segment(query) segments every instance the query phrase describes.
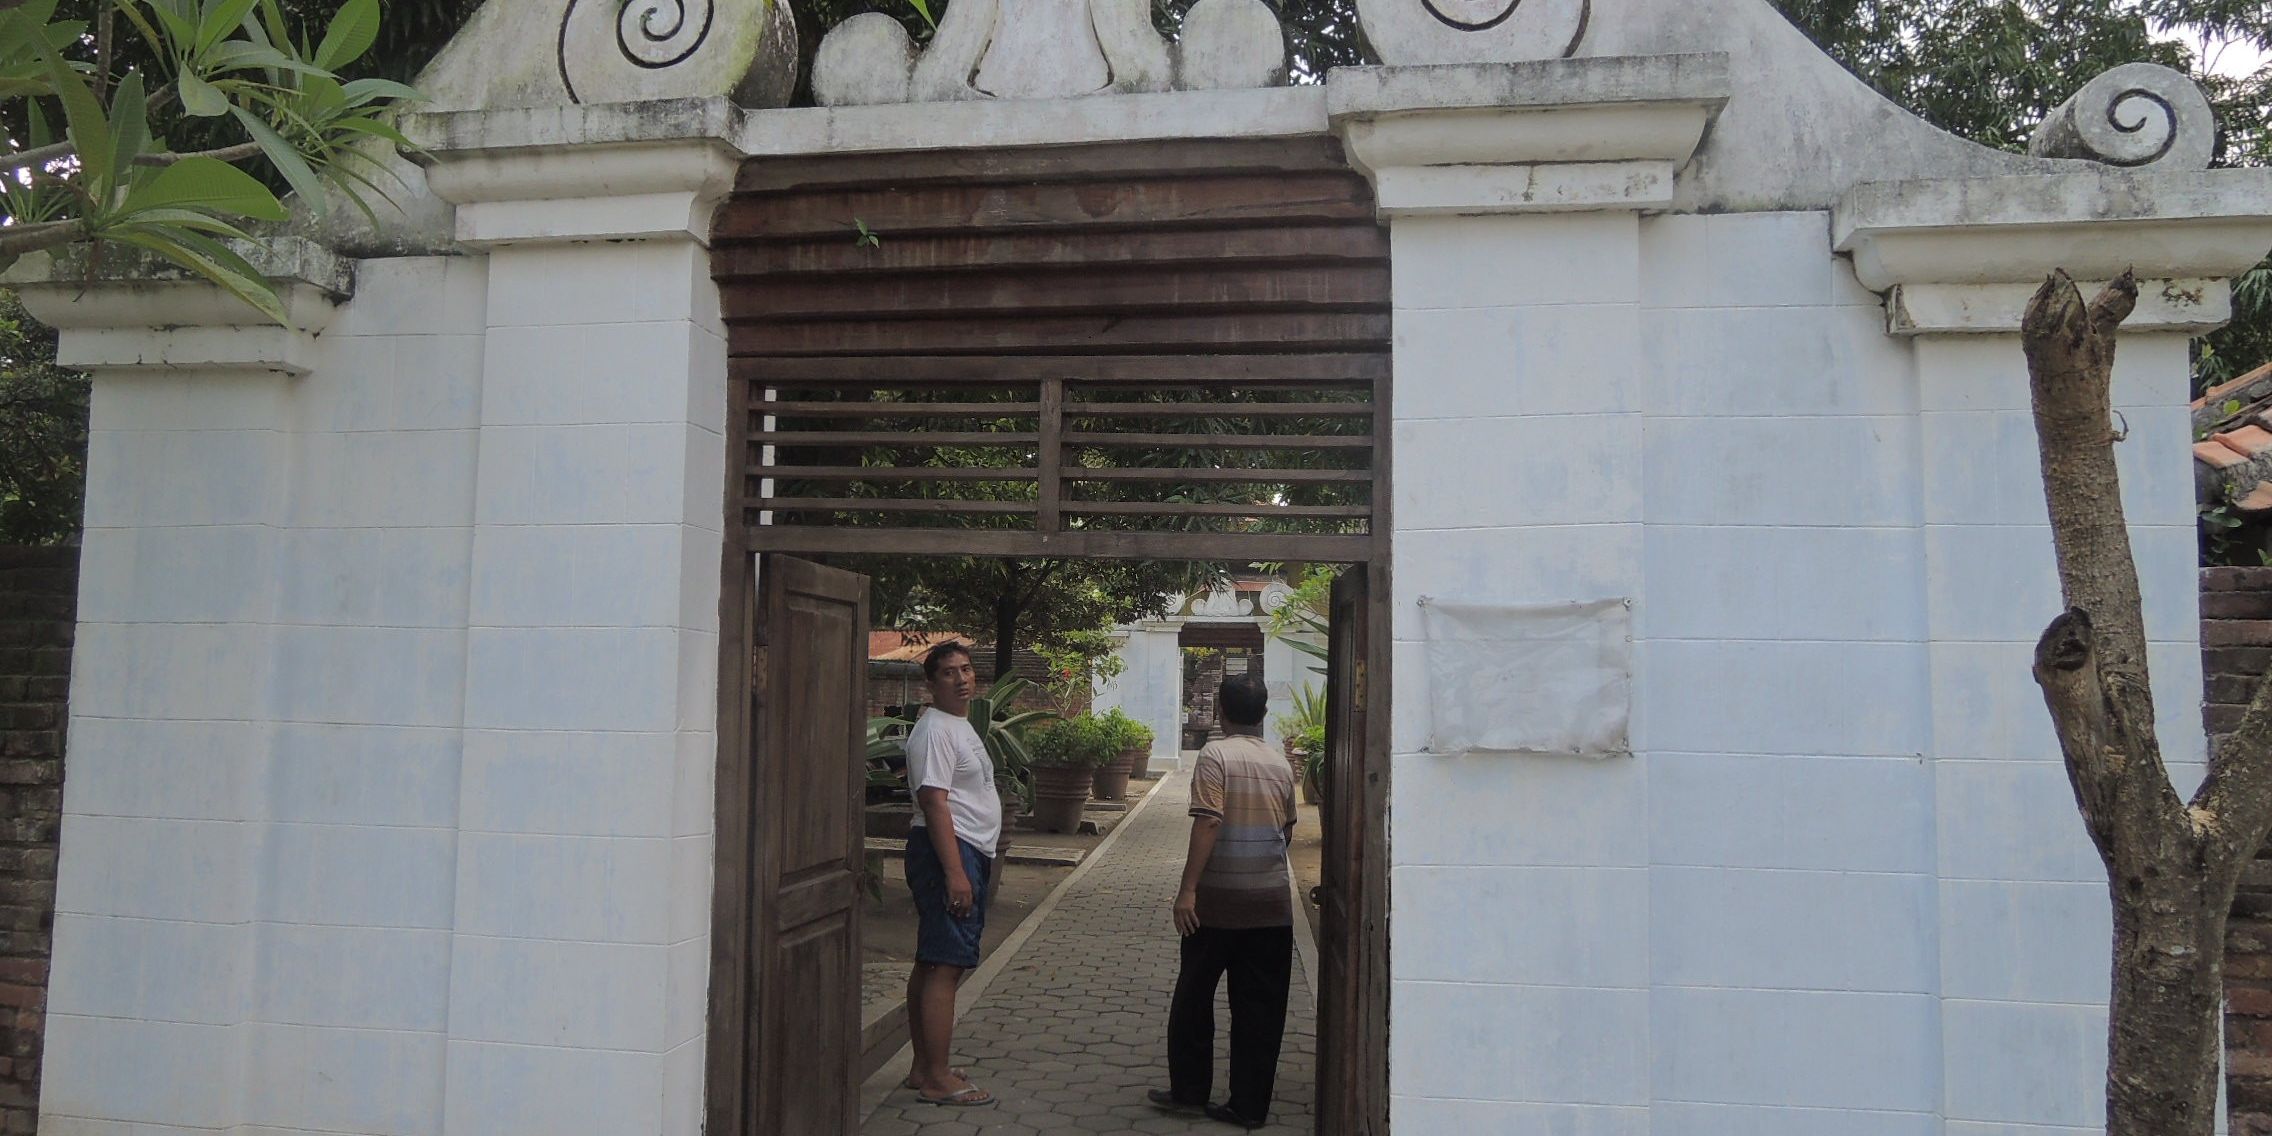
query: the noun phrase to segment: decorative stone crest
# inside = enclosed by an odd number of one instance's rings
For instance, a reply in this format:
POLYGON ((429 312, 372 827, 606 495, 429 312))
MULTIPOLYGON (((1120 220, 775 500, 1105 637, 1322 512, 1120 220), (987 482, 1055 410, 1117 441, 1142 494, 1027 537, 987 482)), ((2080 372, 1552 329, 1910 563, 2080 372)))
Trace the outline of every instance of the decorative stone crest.
POLYGON ((2213 109, 2198 85, 2182 72, 2155 64, 2135 63, 2118 66, 2093 79, 2046 117, 2029 145, 2034 156, 2087 159, 2117 166, 2199 170, 2208 168, 2213 155, 2215 128, 2213 109))
POLYGON ((1201 0, 1187 12, 1180 40, 1171 45, 1153 30, 1147 0, 955 0, 928 47, 919 51, 896 20, 871 12, 845 21, 825 36, 813 67, 815 101, 827 106, 986 99, 1053 99, 1095 94, 1267 86, 1284 80, 1286 55, 1283 32, 1275 16, 1261 0, 1201 0))
POLYGON ((1386 65, 1417 64, 1513 62, 1570 57, 1584 40, 1592 17, 1592 0, 1357 0, 1357 12, 1366 37, 1386 65))
POLYGON ((446 111, 628 102, 724 96, 745 107, 783 106, 794 83, 797 52, 793 18, 785 0, 558 0, 547 3, 489 0, 416 81, 430 99, 428 110, 446 111))

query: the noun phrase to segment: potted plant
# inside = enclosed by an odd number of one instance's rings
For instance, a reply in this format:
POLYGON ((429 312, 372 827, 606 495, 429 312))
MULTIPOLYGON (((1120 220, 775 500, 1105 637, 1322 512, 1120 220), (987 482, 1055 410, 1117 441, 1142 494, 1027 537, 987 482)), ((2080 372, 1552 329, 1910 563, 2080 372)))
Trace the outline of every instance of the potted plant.
POLYGON ((1120 708, 1115 707, 1103 719, 1114 733, 1118 747, 1130 760, 1129 778, 1134 779, 1149 779, 1149 759, 1151 747, 1155 736, 1152 730, 1141 722, 1129 716, 1120 708))
POLYGON ((1304 755, 1299 770, 1302 800, 1307 804, 1320 806, 1323 802, 1324 769, 1327 756, 1324 735, 1324 726, 1322 722, 1304 730, 1297 743, 1304 755))
POLYGON ((1291 693, 1290 712, 1276 716, 1274 722, 1282 736, 1282 745, 1290 766, 1297 779, 1304 777, 1309 758, 1323 752, 1327 697, 1315 687, 1306 684, 1291 693))
POLYGON ((1110 714, 1104 717, 1088 716, 1094 727, 1102 755, 1092 774, 1092 793, 1097 799, 1118 801, 1125 798, 1134 760, 1125 742, 1122 724, 1134 725, 1123 713, 1116 721, 1110 714))
POLYGON ((1031 735, 1028 745, 1033 802, 1032 816, 1036 827, 1049 832, 1071 832, 1078 828, 1083 807, 1090 795, 1093 770, 1109 755, 1109 740, 1097 720, 1086 714, 1058 721, 1031 735))

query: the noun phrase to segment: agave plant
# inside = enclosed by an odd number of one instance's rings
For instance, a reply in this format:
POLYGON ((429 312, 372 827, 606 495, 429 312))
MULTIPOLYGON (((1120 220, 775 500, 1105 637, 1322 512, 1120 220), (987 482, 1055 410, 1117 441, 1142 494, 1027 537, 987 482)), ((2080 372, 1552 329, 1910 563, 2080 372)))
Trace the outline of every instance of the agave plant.
POLYGON ((994 763, 998 785, 1008 785, 1022 803, 1029 800, 1028 773, 1032 758, 1026 739, 1026 732, 1041 723, 1059 717, 1055 712, 1047 710, 1019 710, 1014 707, 1017 699, 1032 683, 1014 675, 1004 675, 985 694, 972 700, 968 717, 994 763))
POLYGON ((902 769, 905 762, 904 739, 912 723, 906 719, 886 716, 868 718, 866 733, 866 784, 872 788, 904 788, 904 775, 893 768, 892 758, 897 758, 902 769))

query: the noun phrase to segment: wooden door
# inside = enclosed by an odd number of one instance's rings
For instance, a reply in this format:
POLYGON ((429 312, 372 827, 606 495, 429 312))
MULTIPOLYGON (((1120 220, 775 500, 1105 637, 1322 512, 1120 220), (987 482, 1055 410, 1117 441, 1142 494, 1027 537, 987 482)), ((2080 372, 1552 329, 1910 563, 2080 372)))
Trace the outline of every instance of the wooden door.
POLYGON ((1375 790, 1381 787, 1368 671, 1374 670, 1373 607, 1365 565, 1348 568, 1332 586, 1329 621, 1326 796, 1321 812, 1325 834, 1322 884, 1315 893, 1321 909, 1319 942, 1318 1131, 1322 1136, 1378 1136, 1386 1130, 1387 1004, 1385 898, 1377 884, 1385 878, 1383 816, 1375 790))
POLYGON ((743 619, 729 625, 729 659, 747 659, 736 684, 749 695, 719 727, 743 739, 729 746, 719 777, 719 872, 713 962, 710 1133, 737 1136, 856 1136, 858 1124, 856 1063, 860 1049, 858 877, 864 863, 862 817, 868 578, 859 575, 777 555, 764 558, 754 587, 742 580, 743 619))

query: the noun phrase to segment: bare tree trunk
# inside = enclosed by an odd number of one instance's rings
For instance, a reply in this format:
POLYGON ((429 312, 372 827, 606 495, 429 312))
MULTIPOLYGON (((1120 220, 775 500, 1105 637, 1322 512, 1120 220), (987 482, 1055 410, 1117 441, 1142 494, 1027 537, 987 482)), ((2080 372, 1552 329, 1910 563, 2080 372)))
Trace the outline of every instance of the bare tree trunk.
POLYGON ((2117 330, 2136 304, 2136 284, 2127 273, 2088 304, 2064 272, 2052 275, 2030 304, 2022 328, 2043 477, 2066 611, 2051 623, 2037 645, 2034 670, 2056 728, 2080 813, 2108 871, 2114 929, 2107 1102, 2109 1136, 2208 1136, 2215 1125, 2224 929, 2239 874, 2272 827, 2272 685, 2261 682, 2240 727, 2212 754, 2210 774, 2191 802, 2181 800, 2169 780, 2156 739, 2138 582, 2119 495, 2110 389, 2117 330))

